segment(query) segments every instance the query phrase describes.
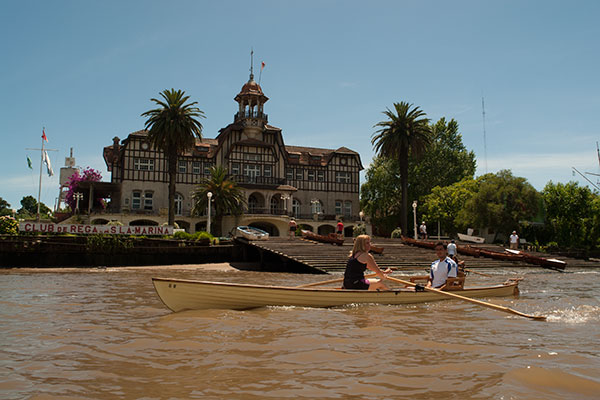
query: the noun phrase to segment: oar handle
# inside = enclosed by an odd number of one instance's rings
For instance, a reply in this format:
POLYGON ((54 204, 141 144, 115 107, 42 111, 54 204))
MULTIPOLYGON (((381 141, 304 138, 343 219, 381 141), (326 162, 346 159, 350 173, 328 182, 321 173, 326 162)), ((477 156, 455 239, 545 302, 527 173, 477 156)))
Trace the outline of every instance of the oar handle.
MULTIPOLYGON (((425 290, 432 292, 437 293, 444 296, 458 299, 501 311, 537 320, 546 320, 546 316, 538 316, 526 314, 510 308, 478 300, 463 296, 450 292, 444 291, 429 287, 424 287, 425 290)), ((416 286, 416 284, 412 282, 406 281, 388 276, 387 279, 392 281, 406 285, 412 286, 416 286)))

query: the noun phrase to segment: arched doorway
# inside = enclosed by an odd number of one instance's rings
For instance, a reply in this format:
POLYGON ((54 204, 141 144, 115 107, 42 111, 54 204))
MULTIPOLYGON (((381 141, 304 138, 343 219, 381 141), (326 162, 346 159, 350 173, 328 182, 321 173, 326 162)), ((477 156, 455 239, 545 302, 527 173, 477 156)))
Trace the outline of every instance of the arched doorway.
POLYGON ((207 225, 207 224, 204 220, 203 222, 199 222, 195 224, 195 232, 202 232, 206 231, 207 225))
POLYGON ((280 236, 278 228, 274 225, 270 223, 266 222, 254 222, 249 224, 249 226, 257 228, 265 231, 270 234, 268 235, 271 236, 280 236))
POLYGON ((264 213, 265 209, 265 200, 263 195, 257 192, 255 192, 249 195, 248 202, 248 212, 251 214, 260 214, 264 213))
POLYGON ((354 232, 354 227, 352 226, 348 226, 344 228, 344 237, 352 237, 354 232))

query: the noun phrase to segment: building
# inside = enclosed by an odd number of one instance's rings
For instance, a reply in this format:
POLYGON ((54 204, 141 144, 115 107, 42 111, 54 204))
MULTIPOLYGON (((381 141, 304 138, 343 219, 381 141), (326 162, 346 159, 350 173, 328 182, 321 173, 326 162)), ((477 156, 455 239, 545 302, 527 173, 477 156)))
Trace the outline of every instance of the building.
MULTIPOLYGON (((247 201, 247 208, 242 216, 225 216, 222 231, 225 235, 238 225, 251 225, 265 230, 274 236, 285 235, 290 216, 294 217, 300 226, 322 234, 332 233, 338 220, 344 221, 347 236, 352 236, 352 227, 359 222, 359 173, 363 167, 358 153, 344 147, 329 149, 285 145, 281 129, 269 124, 263 108, 268 99, 250 73, 250 78, 235 97, 238 107, 233 123, 220 130, 215 139, 197 139, 194 149, 179 157, 175 206, 177 224, 190 233, 206 229, 206 216, 191 216, 193 190, 202 178, 207 177, 212 166, 219 165, 227 169, 231 177, 243 188, 247 201)), ((99 223, 118 220, 130 225, 163 224, 168 218, 168 175, 165 155, 147 142, 145 130, 130 133, 123 141, 115 137, 112 145, 104 148, 104 158, 111 176, 111 185, 102 187, 103 195, 111 198, 109 209, 100 212, 90 209, 90 223, 99 223)))

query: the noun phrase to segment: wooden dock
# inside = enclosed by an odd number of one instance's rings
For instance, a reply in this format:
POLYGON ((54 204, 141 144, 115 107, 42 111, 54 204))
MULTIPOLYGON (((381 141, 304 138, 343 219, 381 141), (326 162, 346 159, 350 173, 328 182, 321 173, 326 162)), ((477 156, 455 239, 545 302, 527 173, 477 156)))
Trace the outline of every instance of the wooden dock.
MULTIPOLYGON (((271 260, 276 259, 286 262, 303 265, 309 270, 326 273, 344 270, 348 256, 352 248, 352 239, 348 237, 342 246, 314 242, 297 237, 291 241, 285 238, 273 237, 266 241, 256 241, 247 243, 262 253, 261 260, 268 254, 271 260)), ((400 239, 373 238, 372 244, 384 248, 383 254, 374 254, 375 259, 381 268, 393 267, 403 270, 427 270, 435 258, 435 254, 432 250, 420 248, 402 243, 400 239)), ((497 260, 483 257, 474 257, 462 255, 459 260, 464 260, 467 268, 472 269, 491 269, 513 267, 538 268, 523 262, 497 260)), ((537 255, 564 260, 567 264, 567 268, 600 268, 600 262, 595 262, 556 256, 540 253, 530 253, 537 255)), ((504 251, 503 247, 488 244, 476 246, 497 251, 504 251)))

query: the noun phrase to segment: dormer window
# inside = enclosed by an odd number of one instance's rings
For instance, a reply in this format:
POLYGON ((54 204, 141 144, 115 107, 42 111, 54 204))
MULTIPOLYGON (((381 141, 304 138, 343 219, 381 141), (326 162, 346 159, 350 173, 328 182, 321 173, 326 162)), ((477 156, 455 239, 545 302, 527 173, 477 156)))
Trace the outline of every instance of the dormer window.
POLYGON ((311 155, 311 160, 315 161, 319 161, 321 160, 321 156, 317 155, 311 155))
POLYGON ((207 152, 209 151, 209 147, 203 146, 199 147, 198 146, 198 151, 201 152, 207 152))
POLYGON ((299 160, 300 156, 299 154, 291 153, 289 154, 289 158, 295 160, 299 160))

